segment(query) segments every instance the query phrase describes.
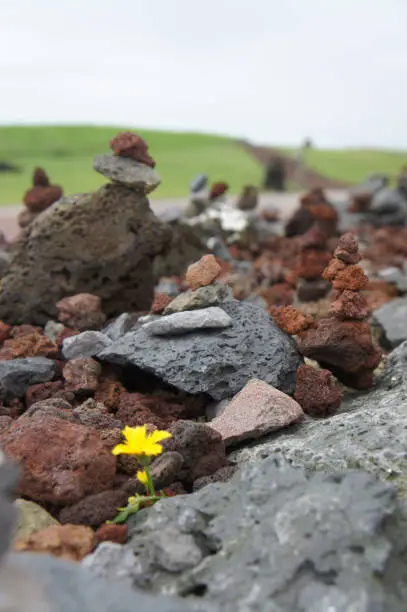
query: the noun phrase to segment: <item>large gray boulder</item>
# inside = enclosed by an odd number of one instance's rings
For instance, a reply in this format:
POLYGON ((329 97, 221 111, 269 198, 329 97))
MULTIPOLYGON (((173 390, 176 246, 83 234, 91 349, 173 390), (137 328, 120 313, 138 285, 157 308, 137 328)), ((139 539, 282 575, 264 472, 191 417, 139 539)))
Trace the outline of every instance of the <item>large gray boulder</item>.
POLYGON ((323 420, 309 420, 300 426, 281 433, 263 438, 259 443, 230 454, 231 459, 240 463, 263 458, 279 452, 294 466, 304 467, 312 471, 319 470, 331 472, 353 468, 360 468, 376 474, 386 480, 391 478, 402 492, 407 492, 407 412, 406 407, 407 385, 407 342, 403 342, 388 358, 386 368, 376 387, 368 392, 358 393, 350 393, 343 399, 340 413, 323 420))
POLYGON ((12 255, 12 259, 2 282, 0 294, 0 319, 12 324, 30 323, 35 324, 45 324, 48 320, 57 318, 56 303, 64 297, 80 293, 90 293, 100 296, 104 313, 109 317, 131 310, 148 310, 151 304, 154 289, 153 270, 153 258, 167 247, 171 238, 171 229, 157 219, 151 210, 147 199, 133 189, 118 184, 108 184, 94 193, 64 198, 39 215, 23 233, 12 255))
POLYGON ((271 457, 263 461, 248 464, 227 484, 212 484, 191 495, 172 498, 158 503, 152 509, 131 517, 129 521, 130 543, 120 551, 115 547, 97 551, 86 563, 89 569, 106 580, 126 573, 138 585, 156 592, 175 593, 193 601, 198 594, 203 603, 214 603, 225 612, 265 611, 270 612, 348 612, 352 610, 367 612, 401 612, 406 609, 407 587, 405 579, 407 568, 407 506, 397 501, 394 489, 371 474, 355 471, 340 475, 307 475, 303 469, 295 469, 277 457, 271 457))
POLYGON ((100 360, 124 366, 132 365, 155 375, 171 385, 192 394, 207 393, 217 400, 234 396, 251 378, 258 378, 287 393, 292 393, 295 387, 296 371, 301 362, 301 358, 292 339, 280 329, 262 309, 253 305, 233 300, 222 304, 222 309, 232 318, 233 326, 223 330, 193 332, 175 337, 165 337, 151 336, 142 328, 131 331, 98 354, 100 360))
POLYGON ((407 339, 407 297, 402 297, 385 304, 375 311, 373 316, 374 322, 379 328, 381 335, 383 344, 389 348, 393 348, 397 346, 407 339))

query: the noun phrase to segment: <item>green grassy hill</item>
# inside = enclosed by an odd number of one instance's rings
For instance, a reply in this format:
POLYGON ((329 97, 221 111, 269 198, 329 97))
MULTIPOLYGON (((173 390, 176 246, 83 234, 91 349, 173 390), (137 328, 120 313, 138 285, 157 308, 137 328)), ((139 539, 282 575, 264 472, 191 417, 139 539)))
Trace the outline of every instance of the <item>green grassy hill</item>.
MULTIPOLYGON (((66 194, 91 191, 107 181, 92 169, 93 156, 98 153, 110 152, 108 145, 111 138, 120 130, 116 127, 43 127, 38 127, 0 127, 0 160, 14 163, 22 169, 22 173, 0 173, 0 205, 19 203, 25 191, 30 185, 33 168, 38 165, 46 170, 52 182, 62 186, 66 194)), ((182 197, 188 195, 190 181, 194 175, 203 172, 207 173, 211 181, 223 180, 230 183, 232 193, 237 193, 245 183, 257 184, 261 183, 262 167, 231 139, 216 136, 187 133, 176 133, 141 130, 134 130, 148 141, 150 153, 157 162, 157 170, 162 178, 162 184, 151 196, 158 198, 182 197)))
MULTIPOLYGON (((31 183, 31 175, 35 166, 41 166, 47 171, 52 182, 62 186, 66 195, 94 190, 106 181, 92 169, 93 156, 98 153, 109 152, 108 142, 120 129, 116 127, 62 126, 40 126, 32 127, 18 126, 14 127, 0 127, 0 161, 14 163, 22 169, 21 173, 0 173, 0 205, 20 203, 24 193, 31 183)), ((244 184, 260 184, 263 172, 262 166, 231 138, 210 135, 142 130, 134 130, 149 142, 151 155, 157 160, 157 170, 162 178, 162 185, 152 194, 153 198, 173 198, 187 196, 189 183, 193 176, 201 172, 207 173, 211 181, 224 180, 230 184, 232 193, 238 193, 244 184)), ((325 176, 353 183, 359 182, 372 172, 384 172, 396 178, 402 166, 407 164, 407 152, 362 149, 324 150, 316 149, 307 152, 307 164, 325 176)), ((281 151, 290 155, 293 149, 280 147, 281 151)))

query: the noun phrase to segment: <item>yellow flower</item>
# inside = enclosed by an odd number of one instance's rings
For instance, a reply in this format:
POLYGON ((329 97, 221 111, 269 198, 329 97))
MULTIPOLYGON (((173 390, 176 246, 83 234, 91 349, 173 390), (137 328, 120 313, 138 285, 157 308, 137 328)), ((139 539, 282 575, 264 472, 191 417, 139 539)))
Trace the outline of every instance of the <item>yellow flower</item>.
POLYGON ((146 485, 148 481, 148 479, 147 474, 145 470, 140 470, 138 471, 137 472, 137 479, 144 485, 146 485))
POLYGON ((126 426, 122 432, 126 442, 117 445, 112 451, 113 455, 126 454, 141 456, 152 456, 161 454, 163 450, 162 446, 158 442, 166 439, 172 437, 170 433, 165 431, 157 430, 151 433, 147 433, 146 425, 134 428, 126 426))
POLYGON ((130 496, 128 499, 128 504, 132 504, 136 502, 137 500, 138 499, 134 496, 130 496))

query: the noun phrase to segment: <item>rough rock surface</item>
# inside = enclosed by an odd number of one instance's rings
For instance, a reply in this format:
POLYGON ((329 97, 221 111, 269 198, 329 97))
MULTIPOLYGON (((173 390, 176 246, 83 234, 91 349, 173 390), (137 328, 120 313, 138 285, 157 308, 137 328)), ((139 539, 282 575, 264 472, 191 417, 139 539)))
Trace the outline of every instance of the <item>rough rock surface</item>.
POLYGON ((181 334, 192 332, 204 329, 222 329, 232 326, 233 322, 231 318, 222 308, 216 307, 209 307, 190 311, 180 312, 164 316, 156 320, 143 325, 143 330, 152 335, 157 336, 165 336, 181 334))
POLYGON ((15 541, 13 548, 15 551, 22 552, 26 551, 35 552, 48 553, 56 557, 75 561, 79 561, 92 552, 96 545, 96 538, 94 532, 89 527, 78 525, 51 525, 25 538, 15 541))
POLYGON ((183 275, 189 265, 204 255, 208 249, 201 237, 198 230, 183 223, 175 222, 170 224, 172 235, 170 244, 164 255, 158 255, 154 261, 154 276, 157 281, 162 277, 170 277, 173 275, 183 275))
POLYGON ((1 437, 1 445, 5 454, 20 464, 21 472, 18 490, 20 495, 39 502, 49 502, 55 504, 73 504, 87 495, 111 488, 116 470, 116 460, 103 445, 97 433, 86 427, 47 415, 39 415, 32 418, 19 420, 1 437))
POLYGON ((54 377, 56 370, 56 365, 54 361, 43 357, 35 357, 31 358, 17 359, 9 361, 0 361, 0 385, 7 396, 21 398, 30 386, 35 384, 48 382, 54 377))
POLYGON ((15 504, 18 511, 18 524, 15 536, 16 539, 24 539, 43 529, 52 525, 58 525, 58 521, 54 518, 43 508, 34 502, 22 499, 16 499, 15 504))
POLYGON ((222 308, 233 319, 233 326, 221 331, 207 331, 169 338, 154 337, 149 335, 142 329, 130 332, 97 355, 101 360, 120 365, 134 365, 148 372, 153 373, 166 382, 184 391, 195 394, 200 392, 207 393, 217 400, 234 396, 251 378, 258 378, 287 393, 293 393, 295 386, 295 372, 301 362, 301 358, 292 339, 279 329, 265 312, 257 306, 233 300, 222 304, 222 308))
POLYGON ((221 271, 221 267, 217 261, 214 255, 210 254, 211 255, 204 255, 199 261, 195 262, 188 267, 185 277, 187 284, 193 289, 197 289, 200 287, 210 285, 219 275, 221 271))
POLYGON ((56 305, 59 311, 58 320, 66 326, 75 330, 82 331, 100 329, 106 321, 106 317, 101 310, 101 301, 99 296, 86 293, 82 293, 61 299, 56 305))
POLYGON ((302 470, 293 468, 279 458, 271 457, 263 461, 249 464, 237 472, 229 483, 208 486, 189 496, 177 497, 158 503, 150 510, 131 517, 129 523, 129 546, 104 548, 104 555, 95 553, 84 561, 89 569, 106 579, 127 572, 135 583, 156 591, 179 593, 192 602, 199 593, 202 604, 215 603, 227 612, 259 610, 282 612, 326 612, 330 610, 369 610, 403 612, 407 590, 405 582, 407 539, 405 527, 407 517, 406 506, 397 501, 394 489, 370 474, 352 471, 344 475, 308 475, 302 470))
POLYGON ((106 185, 94 193, 64 198, 40 215, 26 230, 13 251, 12 260, 6 274, 2 279, 0 295, 0 318, 13 324, 24 323, 44 324, 50 319, 56 319, 58 312, 56 305, 62 298, 80 293, 91 293, 101 298, 103 311, 109 318, 129 310, 149 310, 152 301, 154 284, 152 270, 153 258, 168 245, 170 238, 170 229, 156 218, 149 207, 148 200, 131 189, 120 185, 106 185))
POLYGON ((211 612, 220 612, 219 608, 199 601, 193 602, 184 601, 180 598, 165 596, 153 596, 140 589, 130 589, 129 585, 123 584, 126 574, 114 583, 107 584, 105 580, 95 577, 84 567, 72 562, 56 559, 46 555, 34 553, 16 553, 10 555, 3 568, 0 585, 2 594, 6 601, 12 602, 13 610, 38 612, 136 612, 211 612))
POLYGON ((116 156, 105 154, 95 156, 93 166, 96 171, 112 181, 128 187, 144 195, 149 193, 156 189, 161 182, 160 176, 150 167, 145 164, 140 163, 128 157, 116 156))
POLYGON ((164 314, 169 314, 208 307, 211 306, 216 306, 226 301, 230 301, 232 299, 232 289, 227 285, 223 285, 214 283, 214 284, 200 288, 196 290, 189 290, 181 294, 172 300, 165 309, 164 314))
POLYGON ((230 458, 239 462, 262 458, 280 451, 295 466, 303 466, 311 470, 322 470, 331 472, 352 468, 359 468, 376 473, 386 479, 394 479, 401 490, 407 492, 407 464, 405 450, 407 446, 407 414, 405 408, 405 399, 407 392, 407 342, 403 342, 388 358, 384 372, 377 382, 377 387, 367 393, 352 393, 344 397, 339 413, 323 421, 310 420, 294 430, 263 439, 258 445, 233 452, 230 458))
POLYGON ((296 387, 294 395, 294 399, 300 404, 305 413, 315 417, 322 417, 334 413, 339 408, 342 398, 342 392, 337 382, 329 370, 318 369, 308 365, 302 365, 297 369, 296 387))
POLYGON ((382 333, 382 340, 387 347, 394 348, 407 339, 407 298, 403 297, 392 301, 382 306, 374 312, 373 318, 375 323, 379 326, 382 333))
POLYGON ((227 446, 244 440, 257 438, 276 430, 281 429, 300 420, 304 414, 299 404, 288 396, 262 381, 253 379, 249 381, 241 391, 230 401, 221 415, 210 422, 210 426, 220 433, 227 446))

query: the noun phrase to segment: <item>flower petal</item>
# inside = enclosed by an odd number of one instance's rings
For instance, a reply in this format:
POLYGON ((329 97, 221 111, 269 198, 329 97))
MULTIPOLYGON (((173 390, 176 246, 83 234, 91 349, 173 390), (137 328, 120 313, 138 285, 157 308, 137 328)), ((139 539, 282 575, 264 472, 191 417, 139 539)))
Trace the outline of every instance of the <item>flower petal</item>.
POLYGON ((171 433, 164 430, 156 430, 149 436, 151 441, 154 443, 156 443, 161 441, 172 437, 171 433))
POLYGON ((137 478, 143 485, 147 484, 148 480, 147 474, 145 470, 141 470, 137 471, 137 478))

